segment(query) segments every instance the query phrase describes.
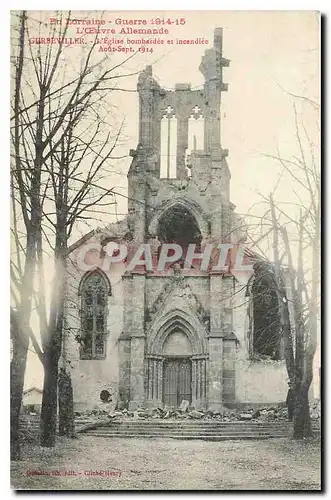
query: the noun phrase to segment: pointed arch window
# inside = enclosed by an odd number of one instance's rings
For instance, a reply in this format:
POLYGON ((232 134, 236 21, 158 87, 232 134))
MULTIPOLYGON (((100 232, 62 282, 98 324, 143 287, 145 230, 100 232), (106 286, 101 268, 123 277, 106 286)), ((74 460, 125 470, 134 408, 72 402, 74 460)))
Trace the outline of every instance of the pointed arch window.
POLYGON ((269 358, 273 360, 280 360, 284 358, 284 348, 281 329, 280 315, 278 298, 275 289, 275 284, 274 270, 272 264, 256 262, 253 267, 254 271, 253 276, 248 280, 246 294, 249 298, 248 305, 248 316, 249 322, 247 339, 250 358, 255 360, 269 358))
POLYGON ((160 178, 173 179, 177 177, 176 153, 177 153, 177 120, 174 109, 169 105, 164 111, 161 121, 161 155, 160 174, 160 178))
POLYGON ((86 274, 82 279, 79 289, 79 294, 81 298, 80 321, 81 319, 80 348, 80 359, 105 359, 106 355, 107 322, 108 308, 108 296, 111 295, 111 289, 109 281, 106 275, 99 271, 93 271, 86 274))

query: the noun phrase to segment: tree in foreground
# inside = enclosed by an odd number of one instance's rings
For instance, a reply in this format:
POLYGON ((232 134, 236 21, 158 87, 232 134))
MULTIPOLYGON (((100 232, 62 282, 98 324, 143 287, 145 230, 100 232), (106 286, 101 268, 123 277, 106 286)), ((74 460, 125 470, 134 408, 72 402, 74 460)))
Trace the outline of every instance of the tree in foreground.
MULTIPOLYGON (((12 65, 13 71, 11 133, 12 245, 11 274, 12 284, 11 334, 13 343, 13 354, 11 365, 11 459, 19 459, 19 422, 27 354, 31 343, 44 368, 44 386, 42 403, 40 440, 42 446, 54 446, 56 429, 59 361, 61 353, 66 281, 66 265, 68 241, 80 223, 90 224, 109 205, 114 203, 113 190, 105 181, 112 171, 112 155, 121 135, 121 126, 116 125, 114 109, 109 107, 109 94, 120 89, 118 82, 124 75, 125 60, 117 63, 107 56, 95 56, 97 46, 96 41, 89 46, 77 47, 73 53, 62 43, 55 45, 30 45, 29 40, 30 35, 41 34, 45 28, 44 22, 24 11, 18 14, 13 12, 12 35, 12 65), (47 291, 48 284, 45 278, 45 257, 53 258, 54 278, 49 298, 47 291), (39 331, 34 331, 30 324, 34 305, 38 315, 39 331), (110 126, 107 120, 109 116, 113 118, 110 126)), ((71 14, 60 12, 62 22, 48 27, 49 36, 65 39, 71 14)), ((73 434, 73 408, 66 398, 71 414, 71 424, 59 425, 64 433, 73 434)), ((69 373, 63 366, 60 388, 70 386, 69 373)), ((72 388, 67 391, 72 399, 72 388)))
POLYGON ((312 436, 308 394, 313 378, 314 357, 318 343, 320 318, 319 313, 320 291, 320 236, 321 216, 320 165, 318 137, 319 132, 314 126, 311 131, 304 125, 303 112, 299 113, 298 109, 309 108, 309 117, 314 116, 313 124, 319 123, 319 106, 315 101, 294 95, 293 110, 294 114, 295 138, 298 155, 285 159, 278 150, 277 155, 266 155, 278 163, 280 169, 275 189, 267 196, 261 195, 267 208, 259 224, 260 235, 254 242, 267 249, 272 265, 265 258, 259 262, 259 268, 269 285, 270 293, 276 294, 278 299, 278 318, 283 345, 289 384, 289 389, 286 400, 293 420, 295 439, 312 436), (281 200, 281 182, 290 182, 296 199, 294 202, 281 200))

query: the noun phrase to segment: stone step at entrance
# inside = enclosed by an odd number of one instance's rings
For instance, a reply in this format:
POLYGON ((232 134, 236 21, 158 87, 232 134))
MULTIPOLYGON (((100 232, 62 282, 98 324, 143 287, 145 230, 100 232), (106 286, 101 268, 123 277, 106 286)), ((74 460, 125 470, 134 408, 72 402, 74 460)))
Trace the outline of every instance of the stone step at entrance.
POLYGON ((127 431, 135 431, 135 430, 143 432, 153 430, 158 430, 161 432, 184 431, 192 432, 192 431, 215 432, 231 432, 233 429, 237 432, 258 431, 260 432, 273 430, 274 431, 286 431, 291 430, 291 425, 279 426, 259 426, 249 425, 245 426, 233 424, 223 426, 189 425, 175 425, 171 426, 161 425, 154 425, 151 423, 143 425, 135 424, 136 425, 114 424, 114 423, 109 426, 101 427, 102 431, 115 430, 126 432, 127 431))
MULTIPOLYGON (((86 431, 85 434, 96 437, 111 438, 161 438, 184 439, 199 439, 217 441, 238 439, 265 439, 285 437, 291 437, 292 433, 292 425, 288 422, 250 423, 240 422, 221 423, 191 422, 162 422, 146 421, 142 422, 136 421, 134 422, 114 422, 108 426, 86 431)), ((315 424, 313 427, 314 432, 318 434, 320 429, 315 424)))
POLYGON ((290 432, 257 432, 253 431, 241 432, 237 432, 234 430, 231 432, 210 432, 208 433, 197 430, 196 432, 160 432, 156 430, 151 430, 147 432, 136 431, 126 432, 122 432, 113 430, 108 432, 101 432, 97 430, 90 431, 86 434, 101 437, 138 437, 143 438, 147 437, 172 438, 183 438, 191 436, 193 438, 207 439, 212 438, 226 438, 230 439, 235 436, 239 439, 261 438, 282 437, 290 437, 290 432))
MULTIPOLYGON (((202 420, 166 420, 153 419, 149 420, 114 420, 107 426, 85 431, 84 434, 95 437, 112 438, 161 438, 186 440, 200 439, 213 441, 251 439, 266 439, 292 436, 292 424, 287 421, 275 421, 271 422, 251 421, 247 422, 239 421, 226 422, 202 420)), ((39 419, 36 418, 29 422, 23 420, 21 424, 23 428, 28 428, 32 431, 38 433, 39 429, 39 419)), ((91 420, 80 420, 76 422, 76 431, 79 432, 81 427, 88 423, 92 423, 91 420)), ((320 422, 315 420, 312 424, 315 435, 320 435, 320 422)))
POLYGON ((185 435, 180 435, 172 434, 168 435, 158 434, 150 434, 143 436, 140 434, 132 434, 124 435, 110 434, 106 436, 103 434, 94 434, 94 437, 121 438, 125 438, 148 439, 152 438, 157 439, 166 439, 189 440, 219 441, 242 440, 255 440, 283 438, 289 436, 283 435, 267 435, 253 434, 244 436, 242 435, 230 435, 226 436, 222 435, 216 436, 194 435, 195 434, 185 435))

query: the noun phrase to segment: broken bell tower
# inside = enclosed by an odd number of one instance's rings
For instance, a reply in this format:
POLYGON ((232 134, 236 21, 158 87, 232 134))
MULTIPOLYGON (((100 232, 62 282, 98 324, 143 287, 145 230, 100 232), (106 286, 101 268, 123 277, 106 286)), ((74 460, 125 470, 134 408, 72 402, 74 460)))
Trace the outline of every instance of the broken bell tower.
MULTIPOLYGON (((139 103, 139 143, 136 150, 131 150, 132 162, 128 175, 129 192, 128 223, 133 240, 138 243, 153 243, 157 255, 155 242, 177 243, 184 247, 195 242, 198 249, 209 243, 224 243, 232 240, 233 206, 229 199, 230 173, 226 159, 227 151, 220 145, 221 127, 220 109, 222 92, 228 89, 223 80, 223 68, 229 66, 229 61, 222 55, 222 29, 215 29, 213 48, 205 51, 199 68, 205 79, 203 89, 194 90, 189 83, 178 83, 173 91, 163 89, 153 77, 152 67, 148 66, 140 75, 138 83, 139 103), (195 131, 203 132, 200 137, 195 131)), ((235 360, 236 338, 233 332, 232 317, 233 276, 223 271, 202 271, 196 266, 186 270, 179 262, 162 273, 146 271, 143 266, 123 275, 124 291, 124 328, 119 340, 119 398, 133 408, 143 405, 156 406, 178 406, 184 398, 196 407, 220 408, 222 404, 235 401, 235 360)))

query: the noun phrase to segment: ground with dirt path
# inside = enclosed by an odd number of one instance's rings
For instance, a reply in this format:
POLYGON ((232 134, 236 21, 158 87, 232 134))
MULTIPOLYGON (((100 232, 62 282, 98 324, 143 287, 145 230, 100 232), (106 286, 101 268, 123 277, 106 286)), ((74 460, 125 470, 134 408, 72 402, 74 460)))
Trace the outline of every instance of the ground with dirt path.
POLYGON ((34 446, 24 447, 23 460, 12 464, 12 489, 81 490, 283 490, 320 490, 320 443, 317 439, 300 442, 286 438, 254 441, 233 441, 211 442, 199 440, 181 441, 170 439, 122 439, 102 438, 81 435, 78 439, 70 440, 59 438, 55 449, 49 450, 34 446))

